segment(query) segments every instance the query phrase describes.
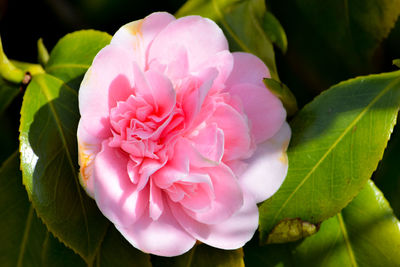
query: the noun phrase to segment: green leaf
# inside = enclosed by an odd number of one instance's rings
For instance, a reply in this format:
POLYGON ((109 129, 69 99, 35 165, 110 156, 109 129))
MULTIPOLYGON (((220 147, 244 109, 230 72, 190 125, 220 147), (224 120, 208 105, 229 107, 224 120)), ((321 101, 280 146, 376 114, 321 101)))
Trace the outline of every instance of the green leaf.
POLYGON ((267 78, 264 79, 264 83, 270 90, 270 91, 280 99, 286 110, 289 117, 295 114, 298 110, 297 103, 296 99, 292 93, 286 85, 273 79, 267 78))
POLYGON ((16 84, 20 84, 24 78, 25 74, 23 71, 18 68, 8 59, 3 50, 2 42, 0 36, 0 78, 3 78, 8 81, 16 84))
POLYGON ((103 32, 92 30, 82 30, 67 35, 60 39, 50 54, 50 57, 45 68, 46 72, 61 79, 71 87, 78 90, 81 81, 88 68, 89 68, 96 54, 111 41, 111 36, 108 34, 103 32))
POLYGON ((9 82, 0 77, 0 114, 4 112, 9 105, 10 105, 13 99, 15 99, 20 92, 20 86, 9 82))
POLYGON ((166 257, 152 256, 153 267, 207 267, 211 266, 226 267, 244 267, 243 255, 243 251, 241 248, 236 250, 223 250, 211 247, 204 244, 197 245, 186 253, 180 256, 176 257, 166 257))
POLYGON ((218 23, 224 32, 229 42, 231 51, 242 51, 251 53, 262 59, 269 69, 273 79, 279 80, 276 67, 273 46, 271 41, 275 39, 284 46, 282 34, 284 32, 277 21, 273 21, 270 15, 266 15, 266 8, 263 0, 247 0, 243 1, 235 0, 188 0, 176 14, 177 17, 192 15, 200 15, 211 19, 218 23), (263 28, 267 22, 267 26, 268 33, 273 33, 275 36, 268 36, 263 28))
POLYGON ((384 194, 387 200, 388 200, 392 207, 396 216, 400 218, 400 173, 398 168, 400 155, 400 125, 397 124, 391 136, 391 138, 385 151, 383 158, 374 174, 373 178, 376 184, 384 194))
POLYGON ((400 71, 357 78, 340 83, 323 93, 303 108, 291 122, 292 138, 288 151, 289 165, 288 174, 283 184, 276 194, 260 206, 260 223, 261 241, 265 242, 270 231, 278 222, 286 218, 296 218, 313 223, 318 223, 336 214, 350 202, 357 194, 371 176, 382 156, 388 140, 395 124, 400 102, 400 71))
POLYGON ((398 253, 400 245, 400 223, 394 215, 392 210, 383 195, 370 180, 362 191, 342 212, 322 223, 321 227, 318 233, 305 239, 301 242, 279 245, 269 245, 262 247, 245 249, 246 257, 246 266, 315 266, 400 266, 400 254, 398 253))
MULTIPOLYGON (((267 0, 268 9, 277 17, 285 30, 289 40, 289 47, 284 59, 280 60, 280 76, 285 77, 285 83, 293 90, 296 96, 304 98, 304 92, 309 92, 312 97, 318 92, 326 89, 332 85, 349 78, 370 73, 380 73, 384 66, 382 46, 382 42, 390 33, 400 13, 400 0, 347 0, 343 1, 331 0, 322 1, 316 0, 301 1, 297 0, 276 1, 272 0, 267 0)), ((312 99, 308 98, 301 101, 305 103, 312 99)))
POLYGON ((397 59, 393 60, 393 65, 394 65, 400 68, 400 59, 397 59))
POLYGON ((279 49, 284 53, 286 52, 287 48, 287 38, 283 28, 280 23, 273 14, 267 11, 264 16, 262 21, 262 25, 267 37, 272 43, 276 44, 279 49))
POLYGON ((32 76, 44 73, 45 72, 41 65, 32 63, 24 62, 13 60, 10 61, 15 65, 13 66, 15 66, 24 72, 24 73, 29 72, 32 76))
POLYGON ((97 266, 105 267, 120 266, 143 267, 151 267, 150 255, 144 253, 136 249, 129 243, 125 239, 115 228, 114 226, 110 226, 105 237, 101 248, 98 253, 96 257, 96 262, 97 266))
POLYGON ((54 235, 79 254, 89 263, 93 262, 94 257, 102 242, 109 222, 103 217, 93 200, 88 197, 79 184, 78 174, 76 130, 79 118, 77 92, 58 79, 47 74, 34 76, 25 93, 21 111, 20 138, 21 166, 23 174, 23 181, 29 196, 39 216, 54 235))
POLYGON ((2 242, 0 242, 0 258, 1 266, 5 267, 36 266, 85 266, 84 261, 77 255, 55 239, 47 230, 46 228, 36 215, 32 206, 29 202, 25 189, 22 184, 22 177, 19 168, 19 164, 18 153, 16 152, 5 162, 0 169, 0 211, 1 215, 0 226, 0 234, 2 242))
POLYGON ((38 51, 38 60, 41 65, 44 66, 46 65, 49 59, 49 55, 48 51, 43 42, 43 40, 44 39, 40 38, 37 43, 38 51))

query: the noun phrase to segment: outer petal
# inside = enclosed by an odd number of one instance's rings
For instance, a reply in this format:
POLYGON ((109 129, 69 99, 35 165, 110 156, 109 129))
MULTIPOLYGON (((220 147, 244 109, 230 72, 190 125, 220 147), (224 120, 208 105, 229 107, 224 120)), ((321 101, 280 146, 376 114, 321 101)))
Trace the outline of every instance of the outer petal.
POLYGON ((131 89, 133 84, 133 69, 130 54, 124 50, 110 45, 102 49, 95 58, 92 65, 85 75, 79 90, 79 108, 81 116, 96 116, 99 121, 108 117, 110 105, 110 90, 113 94, 113 102, 126 99, 117 99, 125 97, 133 92, 131 89), (120 89, 118 91, 112 88, 118 88, 120 89))
POLYGON ((227 89, 235 85, 242 83, 250 83, 261 86, 264 86, 263 81, 264 78, 270 78, 270 74, 268 69, 262 61, 257 57, 251 54, 242 52, 236 52, 232 53, 234 61, 233 65, 233 69, 226 83, 227 89))
POLYGON ((207 61, 217 53, 228 49, 228 43, 221 29, 211 20, 197 16, 188 16, 176 20, 172 22, 157 35, 150 47, 148 63, 149 62, 154 59, 163 64, 169 65, 181 52, 183 47, 187 51, 189 62, 189 70, 195 70, 197 66, 207 61))
POLYGON ((116 227, 127 240, 135 247, 145 252, 162 256, 175 256, 183 254, 193 247, 196 241, 192 236, 188 234, 176 220, 169 209, 168 205, 164 205, 163 213, 161 215, 158 219, 153 221, 150 217, 147 209, 140 219, 133 225, 130 227, 125 228, 121 226, 116 225, 116 227))
POLYGON ((77 136, 78 142, 78 157, 80 169, 80 182, 83 187, 89 196, 94 197, 94 190, 93 167, 94 161, 97 154, 101 149, 101 144, 102 140, 93 135, 88 133, 88 131, 83 127, 83 123, 81 119, 78 126, 77 136))
POLYGON ((232 217, 220 223, 211 225, 200 223, 187 216, 183 211, 176 207, 172 209, 175 216, 183 227, 193 236, 200 241, 205 243, 211 246, 223 249, 236 249, 242 247, 251 239, 258 227, 258 209, 253 197, 245 192, 244 197, 244 203, 240 210, 235 213, 232 217))
POLYGON ((289 125, 285 122, 279 131, 271 138, 258 146, 256 151, 252 157, 245 161, 248 165, 245 171, 239 175, 239 182, 242 188, 253 196, 254 196, 257 203, 261 202, 272 196, 279 188, 283 182, 286 176, 288 168, 288 163, 286 151, 290 140, 291 132, 289 125))
POLYGON ((231 95, 239 97, 242 101, 243 107, 251 125, 251 129, 255 139, 256 144, 263 142, 273 136, 280 129, 286 118, 286 112, 280 100, 275 96, 264 86, 258 86, 247 83, 243 83, 238 85, 231 87, 229 91, 231 95))
POLYGON ((107 140, 102 142, 102 150, 96 157, 94 165, 94 187, 95 199, 99 208, 108 219, 114 223, 123 226, 128 227, 135 223, 139 218, 148 205, 149 197, 148 187, 140 191, 137 190, 137 186, 132 183, 127 173, 128 157, 118 149, 109 147, 107 140))
POLYGON ((149 46, 157 34, 163 29, 171 22, 176 19, 170 14, 165 12, 157 12, 152 14, 141 20, 134 21, 123 26, 116 32, 112 39, 111 44, 120 46, 125 48, 132 56, 133 60, 138 63, 142 70, 146 70, 146 61, 147 51, 149 46))

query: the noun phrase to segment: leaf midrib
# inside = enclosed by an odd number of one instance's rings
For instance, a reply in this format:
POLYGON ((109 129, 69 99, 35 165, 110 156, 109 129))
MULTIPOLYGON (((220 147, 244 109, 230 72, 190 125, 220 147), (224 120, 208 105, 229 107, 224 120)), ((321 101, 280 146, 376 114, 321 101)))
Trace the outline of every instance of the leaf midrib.
POLYGON ((271 222, 275 222, 278 217, 289 202, 297 192, 305 183, 322 163, 325 159, 347 134, 362 118, 376 102, 380 100, 382 96, 392 89, 400 80, 400 77, 391 82, 375 97, 360 113, 349 125, 337 139, 329 148, 321 158, 307 174, 303 179, 288 197, 275 214, 271 222))
POLYGON ((349 238, 345 224, 341 213, 340 212, 337 216, 337 217, 342 234, 346 247, 351 265, 354 267, 358 267, 357 261, 356 261, 354 252, 349 238))
MULTIPOLYGON (((39 84, 42 91, 47 100, 50 109, 57 126, 58 131, 60 135, 61 140, 65 149, 69 165, 73 171, 72 172, 74 176, 74 180, 77 187, 77 193, 78 193, 84 219, 87 235, 87 241, 88 239, 87 247, 88 257, 89 255, 89 248, 90 240, 88 220, 86 210, 84 206, 83 199, 78 181, 77 175, 74 169, 74 166, 72 161, 72 157, 68 148, 64 132, 62 128, 60 119, 57 114, 56 110, 49 94, 49 89, 45 83, 44 84, 40 78, 37 82, 39 84)), ((64 83, 62 81, 62 86, 68 88, 64 83)), ((85 260, 87 260, 86 255, 82 255, 85 260)), ((76 94, 76 92, 72 89, 70 90, 76 94)))
POLYGON ((19 252, 17 263, 16 267, 22 267, 22 263, 25 252, 26 247, 28 240, 28 238, 32 222, 33 214, 33 209, 32 205, 30 205, 24 231, 23 236, 20 247, 19 252))

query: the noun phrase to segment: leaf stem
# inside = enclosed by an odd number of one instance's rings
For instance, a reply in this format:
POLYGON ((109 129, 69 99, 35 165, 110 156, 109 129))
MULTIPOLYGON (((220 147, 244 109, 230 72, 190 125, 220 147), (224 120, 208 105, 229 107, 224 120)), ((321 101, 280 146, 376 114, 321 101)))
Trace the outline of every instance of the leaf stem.
POLYGON ((25 74, 23 71, 15 67, 10 61, 5 54, 3 50, 3 48, 1 40, 1 35, 0 38, 0 76, 2 76, 7 81, 19 84, 23 81, 25 74))

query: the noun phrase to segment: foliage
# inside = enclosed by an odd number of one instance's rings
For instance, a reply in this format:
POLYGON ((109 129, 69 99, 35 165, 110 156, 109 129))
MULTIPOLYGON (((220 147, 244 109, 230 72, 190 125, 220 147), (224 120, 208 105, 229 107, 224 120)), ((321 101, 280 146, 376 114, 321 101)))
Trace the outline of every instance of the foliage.
POLYGON ((288 112, 293 137, 288 149, 289 169, 285 182, 276 194, 259 206, 260 218, 259 234, 242 249, 226 251, 199 244, 182 256, 170 258, 150 256, 133 248, 103 216, 92 199, 88 197, 79 184, 77 154, 76 129, 79 118, 78 93, 80 82, 98 51, 110 42, 112 36, 102 31, 84 30, 71 33, 60 39, 49 54, 42 40, 38 41, 38 64, 8 60, 2 45, 0 51, 0 121, 3 126, 1 134, 0 202, 1 226, 0 262, 3 266, 245 266, 400 266, 400 224, 396 216, 400 216, 400 177, 397 170, 400 147, 400 129, 395 126, 400 105, 400 73, 391 62, 399 58, 400 30, 400 0, 310 1, 288 0, 281 1, 243 0, 189 0, 175 13, 179 17, 189 15, 200 15, 215 20, 227 35, 231 50, 250 52, 261 58, 270 70, 272 78, 263 81, 282 101, 288 112), (19 152, 9 153, 14 147, 6 145, 18 137, 11 121, 20 113, 19 152))

